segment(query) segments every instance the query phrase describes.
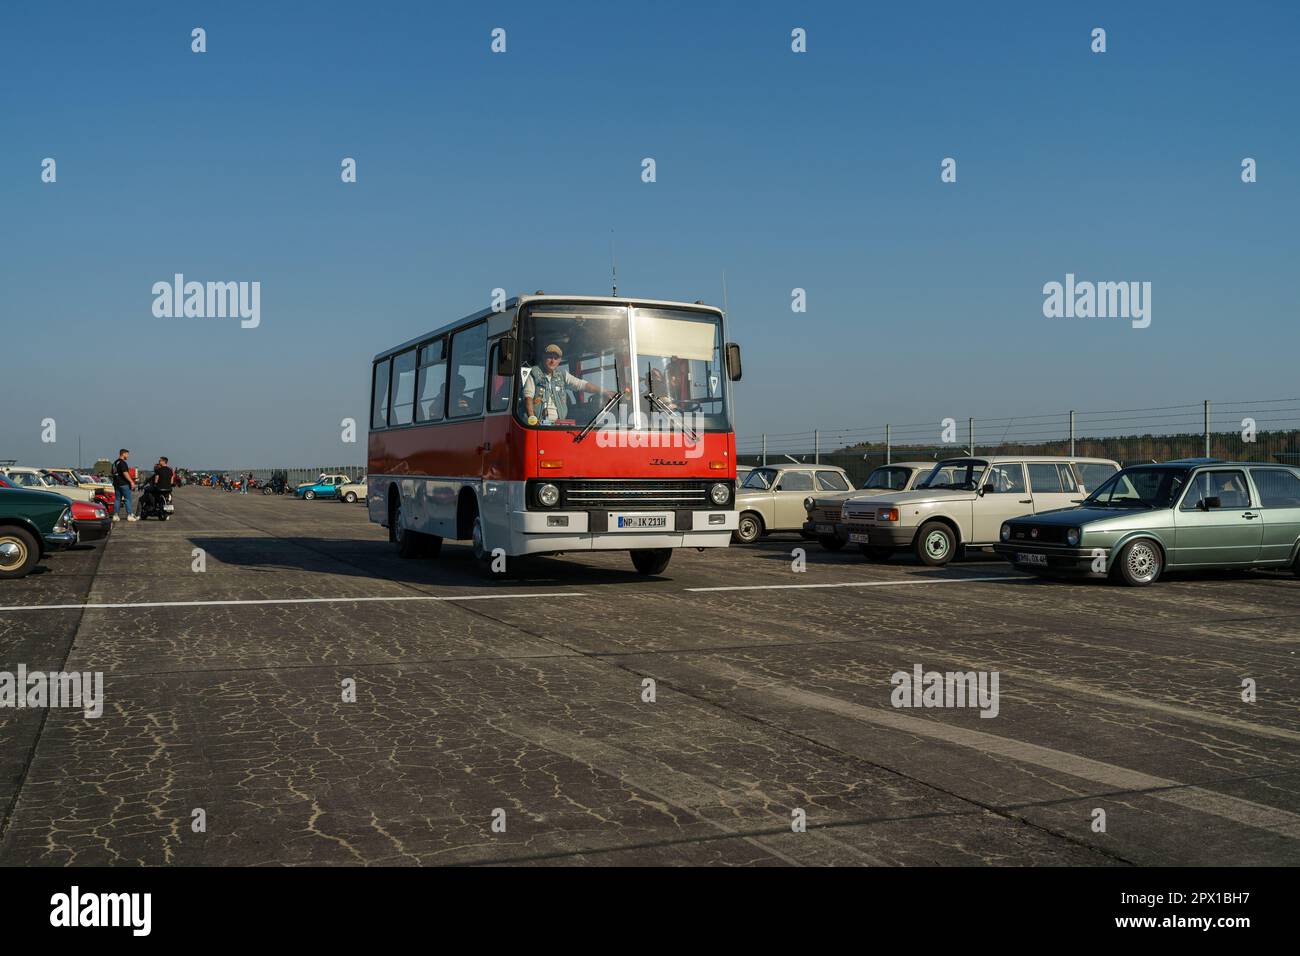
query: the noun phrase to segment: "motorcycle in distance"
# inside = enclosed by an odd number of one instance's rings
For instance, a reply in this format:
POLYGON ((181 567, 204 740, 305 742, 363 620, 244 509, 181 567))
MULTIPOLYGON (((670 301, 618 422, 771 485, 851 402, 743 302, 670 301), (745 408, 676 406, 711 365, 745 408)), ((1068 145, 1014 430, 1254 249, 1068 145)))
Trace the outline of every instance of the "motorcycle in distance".
POLYGON ((170 490, 161 490, 151 483, 146 485, 141 494, 138 516, 141 520, 156 516, 161 521, 167 520, 174 512, 174 506, 172 502, 172 494, 170 490))
POLYGON ((262 493, 265 495, 277 494, 282 495, 286 493, 290 490, 287 479, 284 475, 277 473, 270 478, 262 487, 262 493))

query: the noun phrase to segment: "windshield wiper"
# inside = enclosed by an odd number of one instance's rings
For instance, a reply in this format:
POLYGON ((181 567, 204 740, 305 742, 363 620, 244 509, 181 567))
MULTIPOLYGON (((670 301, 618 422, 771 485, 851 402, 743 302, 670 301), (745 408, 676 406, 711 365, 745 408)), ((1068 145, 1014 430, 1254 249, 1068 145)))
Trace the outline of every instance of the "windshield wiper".
POLYGON ((580 443, 596 425, 623 397, 623 393, 619 384, 617 370, 615 370, 616 386, 614 394, 605 404, 574 437, 574 443, 580 443))
POLYGON ((694 430, 689 426, 685 418, 678 410, 667 405, 662 398, 654 393, 649 364, 647 367, 647 391, 643 397, 655 408, 668 415, 676 418, 680 423, 683 431, 692 443, 698 442, 698 437, 694 430))

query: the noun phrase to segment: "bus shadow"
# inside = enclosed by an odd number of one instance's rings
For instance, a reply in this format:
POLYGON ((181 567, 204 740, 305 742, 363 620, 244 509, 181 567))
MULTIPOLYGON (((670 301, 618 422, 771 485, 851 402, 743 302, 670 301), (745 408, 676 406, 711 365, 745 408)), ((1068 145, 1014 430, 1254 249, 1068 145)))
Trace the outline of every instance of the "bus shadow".
POLYGON ((436 558, 401 559, 390 542, 342 538, 306 537, 292 539, 207 536, 191 536, 190 543, 204 551, 208 562, 263 573, 282 571, 371 579, 409 584, 485 588, 502 586, 543 588, 561 585, 589 586, 647 580, 632 567, 629 559, 627 570, 597 566, 583 561, 584 553, 572 553, 561 556, 536 556, 507 558, 505 572, 489 576, 480 571, 467 544, 445 543, 436 558))

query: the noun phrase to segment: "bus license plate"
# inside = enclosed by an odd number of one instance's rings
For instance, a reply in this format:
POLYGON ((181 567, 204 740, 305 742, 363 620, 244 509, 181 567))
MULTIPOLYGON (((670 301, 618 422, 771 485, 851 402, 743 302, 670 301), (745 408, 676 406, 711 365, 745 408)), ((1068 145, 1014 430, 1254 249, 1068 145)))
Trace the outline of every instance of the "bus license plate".
POLYGON ((1047 565, 1047 557, 1045 554, 1023 553, 1016 553, 1017 562, 1027 564, 1045 566, 1047 565))
POLYGON ((610 522, 611 529, 621 531, 632 531, 665 530, 669 528, 669 514, 611 514, 611 518, 615 519, 610 522))
POLYGON ((869 534, 864 532, 854 532, 849 534, 849 539, 850 543, 854 543, 865 544, 869 543, 869 534))

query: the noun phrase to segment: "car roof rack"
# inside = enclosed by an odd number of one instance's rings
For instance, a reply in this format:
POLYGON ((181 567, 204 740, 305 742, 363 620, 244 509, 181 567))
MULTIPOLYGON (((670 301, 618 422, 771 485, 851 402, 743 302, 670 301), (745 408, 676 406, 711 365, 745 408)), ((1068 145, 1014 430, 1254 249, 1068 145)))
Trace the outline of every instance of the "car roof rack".
POLYGON ((1208 457, 1189 457, 1185 458, 1175 459, 1164 462, 1164 464, 1212 464, 1223 463, 1223 459, 1208 457))

